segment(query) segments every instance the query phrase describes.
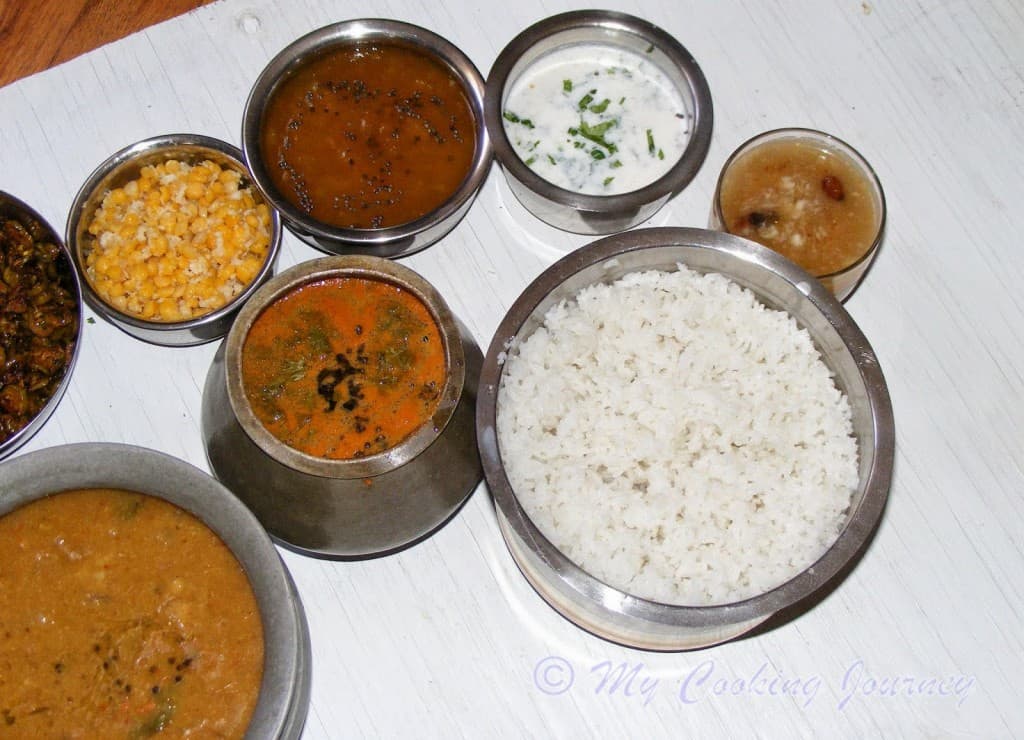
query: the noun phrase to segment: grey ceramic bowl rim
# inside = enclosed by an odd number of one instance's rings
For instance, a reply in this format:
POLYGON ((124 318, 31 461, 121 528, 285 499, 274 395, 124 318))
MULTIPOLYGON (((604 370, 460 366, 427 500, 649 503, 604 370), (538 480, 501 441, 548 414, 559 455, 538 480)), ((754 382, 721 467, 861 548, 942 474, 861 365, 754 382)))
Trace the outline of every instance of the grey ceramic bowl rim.
POLYGON ((411 461, 439 437, 450 421, 464 390, 466 367, 464 352, 457 321, 441 295, 431 283, 409 267, 385 258, 366 255, 336 255, 321 257, 298 264, 281 273, 262 286, 240 312, 227 337, 225 348, 225 370, 228 398, 232 411, 243 430, 262 451, 281 464, 298 471, 322 477, 347 479, 368 478, 388 472, 411 461), (272 434, 257 417, 247 397, 242 376, 242 350, 251 327, 267 307, 304 285, 323 280, 346 277, 367 279, 391 283, 410 293, 422 302, 434 318, 444 343, 447 366, 446 380, 437 407, 430 418, 409 436, 386 451, 359 458, 334 460, 309 455, 284 443, 272 434))
POLYGON ((781 610, 798 603, 822 587, 854 559, 870 539, 885 507, 892 475, 895 440, 892 409, 887 387, 876 358, 865 336, 840 303, 818 281, 786 258, 749 240, 726 233, 693 228, 644 228, 607 237, 586 245, 553 264, 526 288, 501 321, 486 355, 480 381, 477 410, 477 428, 485 478, 497 507, 519 539, 550 569, 545 575, 562 581, 584 602, 639 623, 648 622, 670 627, 702 629, 744 624, 741 632, 781 610), (864 377, 876 435, 874 463, 864 484, 866 493, 835 542, 815 563, 784 583, 757 596, 731 603, 702 606, 668 604, 640 598, 605 584, 576 565, 546 538, 524 512, 504 471, 495 432, 497 397, 503 366, 499 359, 506 353, 531 313, 559 286, 581 270, 636 251, 667 246, 681 246, 718 251, 780 277, 803 294, 808 302, 838 331, 864 377))
POLYGON ((18 220, 27 219, 36 223, 52 240, 60 249, 63 256, 76 294, 77 317, 78 325, 71 357, 62 379, 40 411, 33 417, 27 425, 0 444, 0 460, 12 453, 37 433, 51 416, 61 400, 70 383, 72 374, 80 354, 84 327, 83 304, 83 288, 70 251, 67 245, 60 235, 38 212, 23 201, 7 192, 0 190, 0 217, 6 217, 18 220))
POLYGON ((461 208, 477 194, 486 179, 493 155, 490 139, 484 121, 484 79, 471 59, 452 42, 430 30, 408 22, 378 18, 362 18, 342 21, 316 29, 293 41, 274 56, 262 71, 250 90, 243 112, 242 145, 245 160, 254 180, 269 202, 283 215, 285 222, 297 224, 302 231, 316 238, 321 245, 325 242, 366 246, 384 245, 405 240, 457 215, 461 208), (263 113, 277 86, 292 73, 317 57, 334 49, 368 41, 410 46, 436 59, 452 72, 461 83, 475 120, 476 147, 470 168, 464 180, 452 195, 433 211, 406 223, 375 229, 363 229, 334 227, 312 218, 277 193, 264 163, 259 142, 263 113))
POLYGON ((826 280, 843 275, 855 270, 866 261, 872 260, 880 247, 885 231, 887 219, 887 206, 884 189, 876 172, 866 158, 854 147, 840 137, 820 130, 803 127, 781 127, 758 133, 748 138, 735 148, 723 165, 717 179, 712 204, 715 216, 720 224, 725 222, 721 207, 721 189, 725 175, 732 164, 749 151, 753 149, 752 145, 762 139, 775 138, 803 138, 820 139, 831 147, 852 159, 854 163, 862 167, 867 178, 878 194, 880 214, 878 227, 872 243, 858 259, 843 268, 817 276, 817 280, 826 280))
POLYGON ((628 212, 683 190, 694 178, 705 160, 710 147, 713 124, 713 107, 709 85, 698 63, 679 41, 661 28, 643 19, 620 12, 607 10, 578 10, 554 15, 532 25, 513 38, 499 54, 488 75, 485 102, 485 119, 497 161, 519 181, 536 194, 564 207, 591 212, 628 212), (683 154, 668 172, 643 188, 616 195, 588 195, 559 187, 544 179, 522 161, 513 149, 503 125, 502 108, 509 77, 519 60, 534 47, 553 37, 581 28, 612 29, 642 38, 655 45, 668 56, 688 83, 688 94, 694 106, 693 130, 683 154))
POLYGON ((38 450, 0 464, 0 516, 30 502, 68 490, 95 488, 117 488, 156 496, 190 512, 223 540, 243 567, 259 604, 264 633, 264 671, 258 699, 246 736, 298 738, 308 709, 310 676, 309 634, 302 605, 292 580, 273 543, 254 515, 227 488, 192 464, 149 448, 117 443, 76 443, 38 450), (152 473, 159 482, 141 480, 152 473))
MULTIPOLYGON (((89 282, 82 252, 84 247, 79 235, 87 226, 85 215, 90 216, 109 188, 119 186, 120 172, 134 172, 137 162, 155 163, 186 152, 208 152, 211 159, 222 165, 228 163, 243 176, 243 181, 252 180, 240 149, 225 141, 205 135, 189 133, 171 133, 140 140, 117 151, 97 166, 81 186, 73 201, 68 218, 65 237, 76 270, 80 276, 86 303, 99 314, 113 318, 117 323, 146 331, 150 335, 187 333, 192 329, 224 321, 237 311, 240 307, 272 272, 281 246, 282 232, 280 216, 257 187, 253 192, 267 203, 271 218, 271 236, 265 260, 259 272, 243 291, 222 307, 192 319, 173 322, 150 321, 124 312, 111 305, 98 295, 89 282)), ((169 338, 169 344, 178 344, 169 338)))

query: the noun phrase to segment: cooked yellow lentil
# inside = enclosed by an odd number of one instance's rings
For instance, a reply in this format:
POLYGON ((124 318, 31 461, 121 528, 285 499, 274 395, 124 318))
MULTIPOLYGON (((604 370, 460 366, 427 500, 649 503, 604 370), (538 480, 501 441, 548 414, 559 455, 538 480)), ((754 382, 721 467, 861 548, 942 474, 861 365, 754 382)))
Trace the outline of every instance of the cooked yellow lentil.
POLYGON ((261 270, 270 245, 271 217, 268 205, 258 201, 250 187, 241 187, 241 173, 208 160, 193 165, 172 159, 142 168, 138 178, 108 192, 89 225, 88 231, 96 241, 85 257, 87 277, 100 298, 125 313, 149 320, 171 322, 196 318, 219 308, 243 291, 261 270))

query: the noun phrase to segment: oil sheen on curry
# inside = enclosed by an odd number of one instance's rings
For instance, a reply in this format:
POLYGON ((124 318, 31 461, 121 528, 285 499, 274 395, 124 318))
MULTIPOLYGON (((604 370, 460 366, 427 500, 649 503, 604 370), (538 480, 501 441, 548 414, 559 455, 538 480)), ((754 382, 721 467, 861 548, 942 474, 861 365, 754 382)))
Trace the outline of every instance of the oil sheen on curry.
POLYGON ((257 701, 263 673, 263 628, 255 598, 240 565, 220 539, 194 516, 159 498, 119 490, 91 489, 64 492, 31 502, 0 518, 0 737, 139 738, 154 736, 243 738, 257 701))
POLYGON ((319 221, 341 228, 382 228, 404 224, 425 215, 444 203, 458 188, 470 170, 475 148, 475 122, 463 87, 451 71, 427 54, 404 45, 385 43, 357 43, 332 51, 303 66, 274 92, 267 105, 261 129, 261 150, 275 188, 293 205, 319 221))
POLYGON ((447 367, 444 343, 435 319, 420 299, 405 288, 387 281, 360 277, 333 277, 304 284, 270 304, 254 321, 244 342, 241 359, 242 381, 247 398, 258 419, 279 440, 303 453, 327 459, 355 459, 383 452, 401 442, 433 417, 444 387, 447 367))

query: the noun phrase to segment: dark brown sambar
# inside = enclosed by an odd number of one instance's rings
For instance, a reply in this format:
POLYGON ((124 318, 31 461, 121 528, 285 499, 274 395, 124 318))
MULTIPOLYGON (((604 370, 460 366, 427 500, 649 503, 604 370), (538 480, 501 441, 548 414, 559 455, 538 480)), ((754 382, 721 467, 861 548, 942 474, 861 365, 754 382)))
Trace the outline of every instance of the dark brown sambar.
POLYGON ((464 88, 450 69, 423 51, 398 43, 353 43, 327 52, 298 69, 272 93, 261 124, 260 148, 275 188, 292 205, 321 222, 341 228, 376 229, 404 224, 430 213, 455 193, 471 169, 476 144, 475 121, 464 88))

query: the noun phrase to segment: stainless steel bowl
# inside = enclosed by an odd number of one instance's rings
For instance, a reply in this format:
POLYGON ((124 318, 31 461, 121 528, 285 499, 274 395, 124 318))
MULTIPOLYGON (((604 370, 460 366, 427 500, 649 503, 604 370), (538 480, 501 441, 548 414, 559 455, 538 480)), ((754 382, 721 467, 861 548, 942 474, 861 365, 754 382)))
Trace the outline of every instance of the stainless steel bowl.
POLYGON ((868 341, 838 301, 815 279, 776 253, 750 241, 724 233, 687 228, 642 229, 598 240, 560 260, 539 276, 514 303, 497 330, 484 361, 477 410, 478 439, 486 480, 495 503, 501 530, 515 561, 539 594, 570 621, 608 640, 650 650, 695 649, 732 639, 754 628, 772 615, 813 595, 852 563, 866 545, 881 516, 888 495, 894 457, 894 423, 886 382, 868 341), (752 291, 768 307, 787 311, 809 333, 851 406, 853 427, 859 449, 860 483, 853 495, 846 523, 837 540, 817 562, 784 584, 750 599, 730 604, 694 607, 664 604, 638 598, 604 584, 572 563, 541 533, 525 513, 506 476, 495 429, 503 357, 541 324, 547 309, 591 284, 611 282, 628 273, 643 269, 675 270, 680 263, 702 273, 715 272, 752 291))
POLYGON ((334 558, 359 558, 387 554, 415 543, 439 528, 457 511, 483 478, 474 433, 475 395, 482 355, 471 335, 429 283, 406 266, 378 257, 351 255, 318 258, 290 268, 266 284, 243 309, 211 365, 204 389, 202 423, 207 454, 214 473, 250 507, 272 536, 283 545, 305 554, 334 558), (246 396, 241 369, 242 349, 251 326, 267 306, 309 282, 338 277, 358 277, 389 282, 418 297, 436 320, 445 345, 448 373, 438 407, 431 419, 399 444, 383 452, 359 458, 336 460, 315 457, 288 446, 272 435, 257 418, 246 396))
POLYGON ((527 210, 546 223, 567 231, 588 235, 605 234, 626 230, 652 217, 666 202, 685 188, 697 174, 708 152, 713 124, 713 108, 709 87, 697 62, 675 38, 660 28, 644 20, 615 11, 585 10, 562 13, 538 22, 515 37, 499 54, 488 75, 484 114, 496 156, 512 192, 527 210), (503 111, 510 88, 527 68, 544 55, 560 48, 585 43, 596 43, 615 46, 643 55, 658 66, 680 90, 690 118, 690 139, 681 157, 666 174, 641 189, 618 195, 586 195, 556 186, 541 177, 523 162, 515 152, 504 128, 503 111))
POLYGON ((262 683, 247 737, 299 738, 308 710, 311 675, 311 654, 308 630, 304 612, 293 582, 269 538, 249 510, 223 486, 193 465, 153 450, 121 444, 89 443, 46 448, 0 464, 0 516, 30 502, 62 491, 86 488, 115 488, 156 496, 194 514, 219 536, 236 557, 249 578, 260 612, 264 633, 264 666, 262 683))
MULTIPOLYGON (((244 185, 251 182, 239 148, 220 140, 197 134, 179 133, 158 136, 137 142, 115 153, 97 167, 80 188, 71 206, 66 227, 66 240, 85 291, 85 300, 93 310, 132 336, 151 343, 169 346, 185 346, 201 344, 223 337, 241 306, 257 288, 273 274, 280 247, 282 231, 279 215, 271 208, 271 239, 263 266, 244 291, 220 308, 193 319, 174 322, 147 320, 124 312, 106 302, 90 284, 85 266, 86 257, 95 244, 95 238, 87 231, 93 216, 108 192, 138 177, 143 167, 174 159, 192 164, 207 160, 242 173, 244 185)), ((262 196, 257 188, 254 192, 258 202, 262 196)))
MULTIPOLYGON (((69 289, 73 292, 77 305, 77 325, 71 356, 62 378, 45 404, 28 424, 0 443, 0 459, 6 457, 27 442, 48 420, 61 400, 70 382, 73 369, 80 352, 83 328, 82 303, 82 288, 69 251, 61 237, 35 210, 19 199, 0 190, 0 220, 10 219, 19 223, 38 241, 46 241, 58 246, 61 252, 61 260, 69 289)), ((8 297, 5 292, 0 298, 0 302, 8 301, 8 297)), ((0 367, 6 363, 5 359, 0 362, 0 367)), ((0 375, 0 387, 4 380, 0 375)))
POLYGON ((455 45, 429 30, 404 22, 381 19, 359 19, 336 23, 311 32, 288 45, 271 60, 256 80, 247 100, 243 114, 242 147, 253 178, 282 216, 287 227, 301 239, 315 248, 331 254, 362 254, 390 258, 405 256, 435 243, 455 227, 468 210, 487 176, 491 164, 492 152, 487 130, 483 123, 484 81, 473 62, 455 45), (261 152, 261 129, 266 108, 276 89, 287 79, 311 60, 338 48, 373 42, 405 45, 433 57, 452 72, 461 83, 475 120, 476 147, 469 172, 457 190, 434 211, 407 223, 377 229, 338 228, 314 219, 283 197, 274 186, 261 152))

